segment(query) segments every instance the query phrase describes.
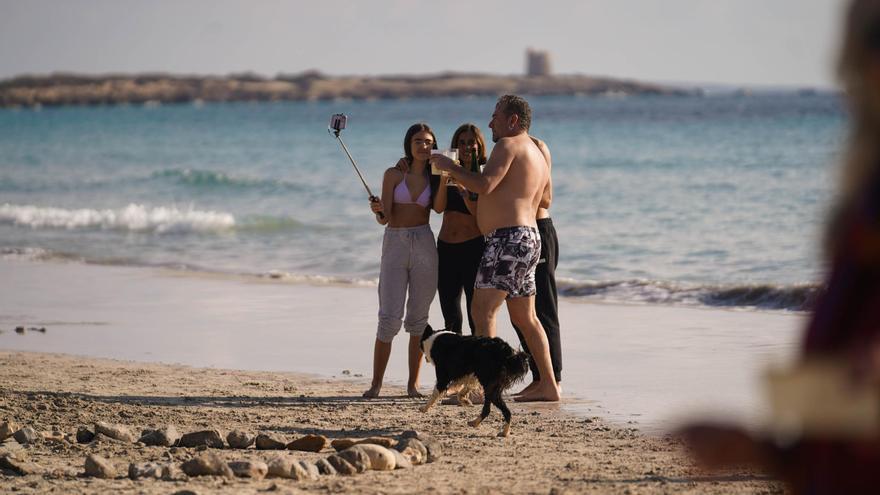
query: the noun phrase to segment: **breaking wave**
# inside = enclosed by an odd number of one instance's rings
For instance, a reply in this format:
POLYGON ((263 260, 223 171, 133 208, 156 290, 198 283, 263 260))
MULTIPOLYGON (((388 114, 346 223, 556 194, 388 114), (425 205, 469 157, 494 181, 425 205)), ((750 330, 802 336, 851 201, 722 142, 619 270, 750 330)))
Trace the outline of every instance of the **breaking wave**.
POLYGON ((25 205, 7 204, 0 205, 0 223, 35 229, 99 230, 165 233, 215 232, 228 230, 235 227, 236 221, 233 215, 223 212, 197 210, 193 207, 181 208, 174 206, 149 207, 144 205, 134 204, 118 209, 71 209, 25 205))
POLYGON ((239 189, 288 190, 296 191, 304 189, 301 185, 281 180, 244 177, 230 175, 217 171, 193 169, 182 169, 172 168, 151 173, 150 179, 166 180, 176 184, 198 189, 225 188, 239 189))
POLYGON ((692 285, 659 281, 641 280, 580 282, 571 280, 561 280, 557 283, 560 296, 588 298, 612 302, 634 302, 656 304, 670 304, 717 307, 737 307, 773 310, 808 311, 821 288, 821 284, 801 284, 781 285, 773 284, 713 285, 692 285))

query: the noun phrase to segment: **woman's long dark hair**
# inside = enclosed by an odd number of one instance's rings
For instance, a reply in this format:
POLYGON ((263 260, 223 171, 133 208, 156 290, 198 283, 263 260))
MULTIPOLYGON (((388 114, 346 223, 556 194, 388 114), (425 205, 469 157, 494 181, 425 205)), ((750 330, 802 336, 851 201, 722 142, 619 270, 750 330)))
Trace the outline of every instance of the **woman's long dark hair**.
POLYGON ((416 123, 409 127, 405 135, 403 144, 405 156, 411 165, 413 161, 413 157, 411 149, 411 142, 415 134, 422 132, 426 132, 430 134, 434 142, 432 149, 438 149, 436 136, 428 124, 424 123, 416 123))
MULTIPOLYGON (((410 166, 412 165, 414 158, 412 154, 411 145, 412 140, 415 134, 425 131, 430 134, 434 142, 431 149, 438 149, 437 140, 433 131, 427 123, 420 122, 410 126, 405 135, 403 144, 406 159, 410 166)), ((430 192, 429 208, 433 201, 439 180, 434 180, 432 175, 430 175, 430 169, 426 166, 424 172, 428 180, 428 185, 430 192)))
MULTIPOLYGON (((473 133, 478 145, 478 164, 485 164, 487 160, 486 147, 484 136, 478 127, 472 123, 466 123, 457 128, 452 137, 450 148, 457 148, 457 142, 460 135, 465 132, 469 132, 473 133)), ((470 163, 465 165, 470 166, 470 163)))

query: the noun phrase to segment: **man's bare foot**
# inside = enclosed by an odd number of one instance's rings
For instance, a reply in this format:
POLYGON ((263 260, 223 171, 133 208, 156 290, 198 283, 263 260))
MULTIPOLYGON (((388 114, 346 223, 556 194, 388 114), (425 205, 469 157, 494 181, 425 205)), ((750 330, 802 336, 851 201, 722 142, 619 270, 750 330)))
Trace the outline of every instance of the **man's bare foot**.
POLYGON ((540 384, 540 381, 536 380, 534 380, 528 385, 524 388, 518 392, 513 395, 515 396, 519 396, 532 393, 540 384))
POLYGON ((424 397, 424 395, 418 391, 417 387, 408 386, 407 389, 407 395, 408 397, 417 398, 424 397))
POLYGON ((547 384, 546 386, 539 385, 532 392, 515 397, 514 396, 514 401, 519 402, 536 402, 540 401, 553 402, 558 402, 561 398, 561 394, 559 388, 551 384, 547 384))
POLYGON ((381 389, 381 385, 373 385, 373 386, 362 394, 362 397, 367 398, 377 398, 381 389))

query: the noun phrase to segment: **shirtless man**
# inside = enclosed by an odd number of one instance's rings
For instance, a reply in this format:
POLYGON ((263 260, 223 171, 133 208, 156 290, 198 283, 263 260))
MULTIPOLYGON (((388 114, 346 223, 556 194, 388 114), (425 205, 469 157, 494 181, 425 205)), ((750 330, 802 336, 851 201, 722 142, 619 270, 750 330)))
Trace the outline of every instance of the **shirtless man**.
POLYGON ((476 280, 472 312, 478 335, 496 337, 496 317, 502 303, 506 300, 511 322, 520 329, 535 361, 541 378, 536 387, 516 398, 517 401, 560 401, 560 391, 554 378, 546 335, 536 315, 535 306, 535 270, 540 257, 541 241, 536 222, 537 212, 549 178, 549 168, 543 153, 528 135, 531 113, 528 103, 518 96, 505 95, 499 99, 489 124, 495 145, 482 173, 469 172, 444 156, 434 155, 431 160, 434 166, 450 175, 470 191, 478 193, 477 222, 479 229, 486 237, 486 246, 476 280))

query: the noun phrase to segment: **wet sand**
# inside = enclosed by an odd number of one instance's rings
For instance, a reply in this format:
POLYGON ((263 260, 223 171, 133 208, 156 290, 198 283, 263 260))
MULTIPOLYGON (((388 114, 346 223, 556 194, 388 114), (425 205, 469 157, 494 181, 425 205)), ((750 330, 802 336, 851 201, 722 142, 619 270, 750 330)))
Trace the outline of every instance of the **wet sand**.
MULTIPOLYGON (((39 263, 0 259, 0 345, 0 349, 74 354, 85 356, 258 371, 292 371, 339 377, 347 369, 351 376, 370 377, 377 306, 375 287, 315 286, 249 278, 187 273, 143 268, 81 265, 77 263, 39 263), (17 325, 47 327, 47 333, 15 334, 12 330, 17 325)), ((760 376, 766 365, 787 360, 792 355, 803 318, 793 314, 661 306, 582 303, 560 300, 563 346, 563 383, 565 398, 560 409, 582 416, 597 416, 650 433, 661 434, 685 417, 710 413, 757 423, 764 412, 760 376)), ((385 382, 403 384, 406 378, 404 335, 398 335, 385 382)), ((515 345, 517 340, 503 309, 499 321, 499 335, 515 345)), ((436 327, 443 326, 438 302, 434 302, 429 321, 436 327)), ((429 374, 422 382, 422 391, 431 390, 433 370, 427 367, 429 374)))

